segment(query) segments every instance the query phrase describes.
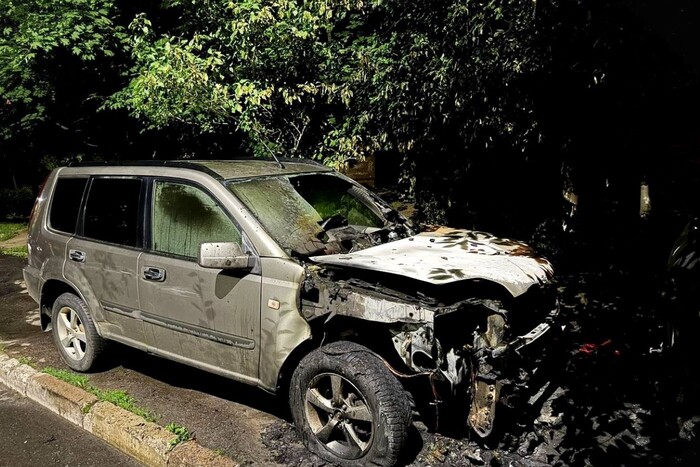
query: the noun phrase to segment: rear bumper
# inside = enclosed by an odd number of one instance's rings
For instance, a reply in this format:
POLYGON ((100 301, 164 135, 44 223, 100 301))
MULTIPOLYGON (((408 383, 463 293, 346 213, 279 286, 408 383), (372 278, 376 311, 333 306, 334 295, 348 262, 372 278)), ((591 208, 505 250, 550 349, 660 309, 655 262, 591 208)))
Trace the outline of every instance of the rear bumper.
POLYGON ((40 278, 40 272, 37 268, 27 265, 23 270, 23 275, 24 281, 26 285, 29 296, 33 299, 38 303, 40 302, 39 290, 40 278))

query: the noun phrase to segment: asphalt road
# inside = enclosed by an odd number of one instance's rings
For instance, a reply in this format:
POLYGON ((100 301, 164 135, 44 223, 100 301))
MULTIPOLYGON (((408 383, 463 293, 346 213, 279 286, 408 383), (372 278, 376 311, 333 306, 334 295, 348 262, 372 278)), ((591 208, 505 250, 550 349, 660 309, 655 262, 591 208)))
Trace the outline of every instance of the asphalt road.
POLYGON ((142 465, 96 437, 1 384, 0 385, 0 466, 25 467, 50 466, 93 467, 113 466, 134 467, 142 465))

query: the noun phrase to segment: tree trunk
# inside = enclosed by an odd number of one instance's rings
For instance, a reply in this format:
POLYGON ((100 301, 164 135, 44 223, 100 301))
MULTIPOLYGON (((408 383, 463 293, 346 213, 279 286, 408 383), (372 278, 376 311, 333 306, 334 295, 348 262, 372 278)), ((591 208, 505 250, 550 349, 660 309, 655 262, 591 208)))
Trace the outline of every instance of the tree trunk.
POLYGON ((640 197, 639 214, 640 218, 644 219, 648 217, 651 211, 651 202, 649 189, 649 185, 645 178, 643 179, 640 186, 640 197))
POLYGON ((564 216, 562 223, 562 230, 565 232, 572 232, 574 227, 574 221, 578 205, 578 195, 576 192, 571 174, 572 168, 565 162, 563 162, 561 171, 563 184, 562 189, 562 195, 565 203, 564 216))

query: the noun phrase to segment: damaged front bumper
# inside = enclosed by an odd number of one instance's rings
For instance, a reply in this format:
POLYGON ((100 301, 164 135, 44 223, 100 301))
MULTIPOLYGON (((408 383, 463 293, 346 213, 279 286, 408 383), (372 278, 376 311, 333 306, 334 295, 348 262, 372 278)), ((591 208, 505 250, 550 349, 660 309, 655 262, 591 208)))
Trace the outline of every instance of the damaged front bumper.
MULTIPOLYGON (((394 347, 405 364, 417 373, 429 375, 435 399, 432 404, 436 406, 447 401, 457 402, 461 406, 469 406, 469 411, 463 415, 469 427, 481 437, 488 437, 493 429, 496 407, 503 389, 527 371, 522 368, 521 364, 528 361, 526 348, 552 331, 559 312, 558 305, 554 305, 543 321, 527 332, 511 337, 509 331, 508 312, 502 308, 500 302, 488 300, 470 300, 470 308, 477 308, 477 313, 447 314, 436 314, 437 319, 417 325, 404 323, 392 338, 394 347), (472 324, 471 339, 460 338, 457 330, 461 328, 469 335, 467 322, 472 324)), ((463 312, 476 310, 459 310, 463 312)))
MULTIPOLYGON (((468 421, 469 426, 481 437, 486 437, 490 435, 493 429, 496 407, 503 387, 511 383, 510 378, 516 369, 510 368, 509 364, 512 356, 524 357, 523 350, 552 330, 555 318, 558 314, 558 308, 554 308, 548 316, 548 322, 541 323, 525 334, 518 336, 506 343, 492 347, 487 343, 478 348, 473 355, 472 386, 472 398, 468 421)), ((523 369, 519 366, 516 370, 520 373, 523 369)))
POLYGON ((526 350, 536 342, 541 343, 556 327, 555 320, 559 311, 556 293, 552 283, 534 285, 524 294, 499 300, 474 297, 493 295, 485 285, 466 290, 468 284, 454 290, 454 295, 410 294, 355 278, 329 280, 319 276, 318 271, 310 270, 301 298, 303 317, 312 322, 322 322, 329 326, 338 316, 339 334, 345 336, 352 332, 355 324, 375 322, 376 329, 388 330, 395 356, 384 353, 386 349, 382 342, 368 342, 369 348, 375 345, 390 369, 404 381, 429 381, 431 396, 413 395, 417 403, 426 402, 435 408, 435 416, 440 411, 453 415, 459 412, 459 423, 468 425, 481 437, 487 437, 492 431, 496 406, 504 390, 515 381, 520 388, 524 385, 524 376, 533 373, 526 350), (439 406, 452 407, 445 412, 439 406), (459 295, 472 297, 459 299, 459 295))

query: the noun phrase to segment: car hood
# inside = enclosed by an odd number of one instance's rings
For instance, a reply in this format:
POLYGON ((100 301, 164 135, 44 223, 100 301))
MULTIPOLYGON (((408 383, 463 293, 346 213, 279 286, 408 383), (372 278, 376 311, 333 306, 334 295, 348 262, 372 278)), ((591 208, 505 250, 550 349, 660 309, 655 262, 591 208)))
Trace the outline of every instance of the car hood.
POLYGON ((499 238, 484 232, 440 227, 411 237, 376 246, 352 253, 310 257, 312 261, 322 264, 358 268, 388 273, 407 277, 432 284, 445 284, 465 280, 479 279, 491 281, 503 285, 514 297, 524 293, 533 285, 548 281, 552 276, 553 270, 549 261, 536 255, 533 249, 524 243, 514 240, 499 238))

